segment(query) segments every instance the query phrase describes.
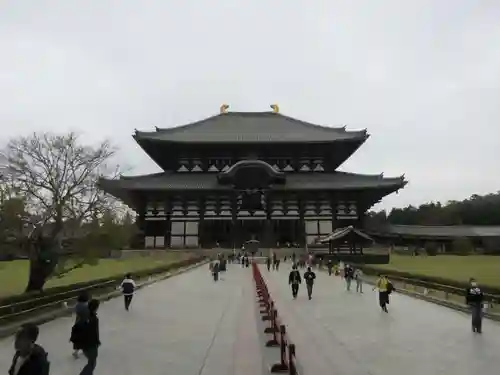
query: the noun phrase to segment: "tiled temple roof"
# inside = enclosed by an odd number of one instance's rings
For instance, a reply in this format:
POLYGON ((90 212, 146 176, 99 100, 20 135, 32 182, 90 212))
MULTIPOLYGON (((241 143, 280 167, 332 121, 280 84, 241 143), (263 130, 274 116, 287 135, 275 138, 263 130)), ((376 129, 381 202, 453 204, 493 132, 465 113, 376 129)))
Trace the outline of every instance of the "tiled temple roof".
POLYGON ((276 143, 281 142, 298 143, 344 141, 354 140, 363 141, 367 139, 368 135, 366 130, 356 131, 348 131, 343 127, 330 127, 313 124, 277 113, 269 112, 227 112, 185 125, 169 128, 158 128, 152 132, 136 131, 134 136, 136 140, 165 141, 187 143, 248 143, 271 142, 276 143))
MULTIPOLYGON (((325 173, 321 172, 319 173, 293 173, 286 175, 286 183, 282 185, 275 185, 272 189, 279 190, 340 190, 389 188, 396 190, 403 187, 406 183, 404 177, 386 178, 379 175, 367 175, 341 172, 325 173)), ((229 188, 218 183, 217 177, 217 173, 187 172, 183 173, 179 172, 163 172, 154 174, 140 176, 126 177, 116 180, 108 180, 104 179, 100 181, 101 188, 110 192, 115 189, 154 191, 171 190, 214 190, 227 189, 229 188)))

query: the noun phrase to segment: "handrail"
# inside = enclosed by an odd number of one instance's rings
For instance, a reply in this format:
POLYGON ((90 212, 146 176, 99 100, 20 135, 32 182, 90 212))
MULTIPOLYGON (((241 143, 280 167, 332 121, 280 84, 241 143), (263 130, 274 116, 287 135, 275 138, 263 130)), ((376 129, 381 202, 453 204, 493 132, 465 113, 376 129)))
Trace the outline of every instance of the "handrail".
POLYGON ((279 362, 272 365, 271 370, 272 373, 286 373, 290 375, 300 375, 297 369, 296 362, 296 349, 295 345, 290 339, 285 326, 282 322, 275 305, 268 290, 267 285, 256 263, 254 261, 252 265, 255 284, 258 300, 261 308, 262 320, 269 322, 269 326, 265 328, 264 332, 268 334, 272 334, 272 338, 266 343, 266 347, 275 347, 279 348, 280 354, 279 362))
MULTIPOLYGON (((464 296, 466 295, 466 289, 450 285, 428 281, 420 280, 416 278, 412 278, 394 275, 393 275, 388 272, 388 278, 394 281, 399 281, 410 285, 421 286, 425 288, 441 291, 446 293, 464 296)), ((500 294, 483 293, 485 300, 494 303, 500 303, 500 294)), ((376 269, 376 271, 380 273, 384 273, 384 269, 376 269)), ((368 266, 369 269, 375 271, 375 269, 368 266)), ((372 274, 367 272, 367 276, 372 274)), ((363 265, 361 265, 362 270, 363 269, 363 265)))
POLYGON ((104 287, 109 284, 113 284, 116 283, 116 279, 108 281, 89 285, 89 286, 78 288, 63 292, 37 297, 23 301, 1 306, 0 307, 0 317, 4 316, 2 313, 4 310, 9 311, 16 311, 20 307, 25 305, 29 305, 35 303, 41 303, 46 300, 60 300, 65 296, 71 295, 72 298, 79 293, 83 291, 93 290, 94 289, 104 287))
MULTIPOLYGON (((407 284, 425 287, 429 289, 439 290, 445 292, 462 296, 466 295, 465 289, 449 285, 431 282, 415 279, 389 275, 388 277, 393 280, 402 282, 407 284)), ((491 294, 487 293, 483 293, 486 300, 494 302, 500 302, 500 295, 491 294)))
MULTIPOLYGON (((109 280, 88 285, 83 287, 62 292, 38 297, 8 305, 0 306, 0 324, 18 317, 51 307, 56 306, 68 301, 73 301, 78 294, 84 291, 94 291, 108 288, 120 281, 122 276, 118 275, 109 280)), ((199 263, 203 258, 195 258, 191 259, 187 259, 173 264, 173 267, 166 268, 163 272, 159 271, 153 274, 160 274, 165 272, 169 272, 176 268, 176 263, 179 268, 189 264, 189 262, 194 261, 192 264, 199 263)))

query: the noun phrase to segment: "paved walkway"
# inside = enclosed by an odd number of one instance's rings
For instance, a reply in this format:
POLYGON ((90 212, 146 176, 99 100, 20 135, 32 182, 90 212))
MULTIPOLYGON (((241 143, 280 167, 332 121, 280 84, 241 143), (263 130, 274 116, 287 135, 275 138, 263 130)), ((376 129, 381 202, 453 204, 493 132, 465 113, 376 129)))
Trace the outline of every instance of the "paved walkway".
POLYGON ((367 284, 363 295, 345 291, 345 285, 339 277, 329 276, 323 272, 316 272, 317 278, 311 302, 307 298, 305 287, 301 286, 297 300, 293 300, 288 284, 288 275, 290 263, 282 265, 279 272, 269 272, 261 265, 262 274, 268 281, 268 286, 291 337, 297 347, 298 360, 305 374, 364 375, 446 375, 497 374, 500 367, 500 324, 486 319, 483 324, 483 335, 471 333, 470 316, 451 309, 399 294, 392 295, 389 315, 379 311, 377 294, 367 284))
MULTIPOLYGON (((228 271, 222 276, 223 280, 216 283, 211 280, 207 265, 145 288, 137 293, 129 313, 124 310, 121 297, 102 304, 99 312, 102 344, 99 355, 96 375, 135 375, 139 374, 158 375, 170 374, 189 375, 257 375, 264 374, 263 345, 258 336, 254 288, 250 269, 242 269, 237 265, 229 265, 228 271)), ((68 341, 73 318, 61 318, 42 326, 39 340, 49 353, 52 375, 77 375, 84 364, 85 359, 74 360, 71 356, 71 347, 68 341)), ((12 338, 0 341, 0 373, 6 373, 13 355, 12 338)))

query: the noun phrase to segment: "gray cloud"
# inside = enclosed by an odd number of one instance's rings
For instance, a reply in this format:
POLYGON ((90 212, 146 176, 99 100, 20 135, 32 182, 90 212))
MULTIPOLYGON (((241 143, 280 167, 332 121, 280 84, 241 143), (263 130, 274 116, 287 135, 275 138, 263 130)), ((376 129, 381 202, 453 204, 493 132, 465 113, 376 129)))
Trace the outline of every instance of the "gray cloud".
POLYGON ((233 110, 267 110, 270 103, 278 102, 283 113, 312 122, 368 129, 373 136, 341 169, 365 173, 406 174, 411 183, 403 191, 384 200, 381 207, 398 206, 430 200, 459 199, 473 194, 499 190, 500 176, 495 173, 500 153, 499 102, 500 84, 500 3, 496 0, 333 1, 265 0, 174 1, 36 0, 14 1, 0 1, 0 120, 3 139, 37 130, 81 131, 89 142, 111 137, 121 149, 119 157, 123 163, 134 166, 134 173, 150 172, 156 168, 130 137, 134 128, 170 127, 216 114, 221 103, 228 102, 233 110))

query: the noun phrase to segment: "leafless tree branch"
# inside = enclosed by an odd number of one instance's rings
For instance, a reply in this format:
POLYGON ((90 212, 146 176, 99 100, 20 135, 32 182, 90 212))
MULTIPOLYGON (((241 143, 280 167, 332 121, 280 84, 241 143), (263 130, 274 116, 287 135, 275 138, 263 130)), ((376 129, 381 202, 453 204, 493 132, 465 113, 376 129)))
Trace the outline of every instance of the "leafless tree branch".
POLYGON ((119 167, 112 168, 107 164, 116 151, 108 142, 103 142, 95 147, 81 144, 77 135, 73 133, 62 135, 47 133, 40 134, 36 133, 27 137, 20 137, 12 140, 8 143, 5 153, 7 160, 7 165, 4 171, 5 178, 10 181, 16 193, 26 198, 28 210, 42 217, 44 222, 54 222, 56 232, 62 231, 65 222, 69 221, 80 225, 113 206, 116 202, 97 187, 97 182, 100 177, 116 178, 119 174, 119 167))

